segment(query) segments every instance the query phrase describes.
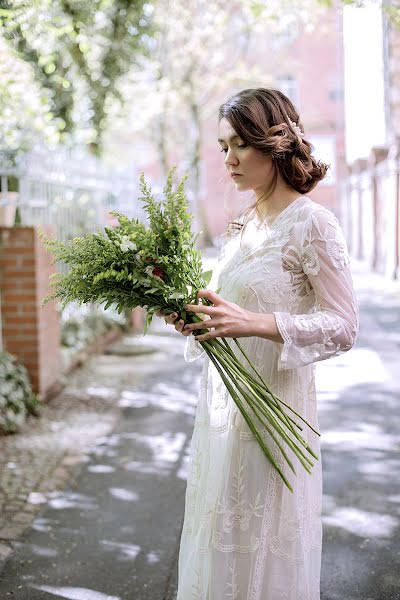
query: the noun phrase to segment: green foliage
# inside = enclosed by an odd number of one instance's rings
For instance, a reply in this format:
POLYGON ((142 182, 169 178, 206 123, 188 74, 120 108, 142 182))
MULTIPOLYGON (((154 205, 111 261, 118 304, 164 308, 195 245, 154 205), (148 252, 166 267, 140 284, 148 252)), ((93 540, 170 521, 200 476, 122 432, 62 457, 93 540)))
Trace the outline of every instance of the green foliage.
POLYGON ((0 352, 0 433, 15 433, 24 422, 29 414, 37 416, 40 412, 40 399, 38 395, 32 392, 28 374, 26 368, 17 361, 16 357, 9 353, 5 352, 0 352))
POLYGON ((174 191, 173 186, 174 168, 169 171, 162 199, 157 202, 142 173, 140 179, 141 197, 148 219, 148 225, 114 211, 118 221, 117 226, 92 233, 63 242, 47 237, 40 228, 39 235, 46 248, 53 254, 53 262, 62 261, 69 267, 68 273, 55 273, 51 275, 51 284, 55 291, 42 300, 44 304, 54 299, 60 299, 63 307, 74 300, 79 304, 94 302, 100 305, 104 303, 104 308, 115 305, 118 313, 139 306, 147 308, 145 334, 155 312, 163 308, 167 313, 175 311, 183 313, 183 305, 197 300, 197 290, 206 287, 211 273, 203 274, 201 256, 195 245, 197 237, 191 232, 191 220, 184 188, 185 176, 174 191))
POLYGON ((126 326, 126 314, 119 315, 111 309, 104 311, 97 310, 83 311, 75 304, 68 306, 68 310, 62 312, 61 333, 61 342, 64 347, 73 348, 77 350, 84 348, 94 341, 96 338, 116 326, 122 329, 126 326))
POLYGON ((100 152, 102 134, 107 122, 108 105, 114 100, 123 101, 119 88, 121 79, 148 51, 148 39, 153 30, 152 19, 152 6, 144 0, 119 0, 79 2, 72 0, 14 0, 0 0, 0 33, 21 60, 29 64, 40 87, 45 90, 50 99, 50 115, 56 121, 65 139, 77 126, 87 131, 87 141, 95 151, 100 152))

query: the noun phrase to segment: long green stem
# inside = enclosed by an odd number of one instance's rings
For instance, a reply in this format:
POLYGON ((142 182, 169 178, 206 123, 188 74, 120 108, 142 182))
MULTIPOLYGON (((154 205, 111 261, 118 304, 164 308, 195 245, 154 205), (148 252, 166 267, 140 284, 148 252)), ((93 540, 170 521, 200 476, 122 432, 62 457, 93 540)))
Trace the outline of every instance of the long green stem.
MULTIPOLYGON (((306 465, 304 461, 308 462, 312 467, 313 464, 303 453, 301 449, 291 439, 276 420, 271 413, 266 410, 267 406, 263 403, 260 403, 260 400, 257 394, 249 383, 243 377, 240 373, 235 373, 239 379, 249 390, 253 396, 253 399, 257 401, 260 409, 275 429, 281 436, 298 457, 302 463, 304 467, 308 470, 308 465, 306 465)), ((228 365, 234 370, 235 370, 235 365, 228 365)), ((225 370, 229 372, 229 370, 225 365, 225 370)), ((252 402, 250 398, 250 406, 252 402)), ((238 386, 235 380, 234 383, 238 386)))
MULTIPOLYGON (((302 431, 302 427, 289 415, 283 411, 280 403, 283 403, 272 391, 265 383, 262 378, 260 374, 256 371, 262 383, 262 387, 264 388, 274 401, 276 405, 277 410, 279 410, 286 420, 290 420, 298 429, 302 431)), ((230 357, 232 357, 235 362, 250 379, 255 383, 256 381, 247 371, 244 366, 240 363, 230 347, 226 342, 225 338, 221 338, 226 345, 226 349, 222 347, 222 345, 217 338, 210 340, 212 342, 217 342, 217 345, 220 346, 222 351, 228 352, 230 357)), ((251 362, 245 354, 240 345, 238 344, 243 353, 250 364, 255 371, 255 368, 251 362)), ((290 406, 286 405, 292 410, 290 406)), ((296 434, 291 427, 294 434, 296 434)))
POLYGON ((233 338, 236 344, 249 363, 260 379, 263 385, 266 389, 273 397, 277 399, 288 408, 315 432, 318 436, 322 435, 317 431, 298 413, 289 405, 282 400, 276 397, 274 393, 270 389, 265 382, 250 360, 245 352, 242 347, 237 340, 237 338, 233 338))
MULTIPOLYGON (((314 465, 303 453, 301 448, 296 445, 276 419, 275 416, 284 424, 300 443, 315 458, 319 460, 307 443, 295 430, 291 422, 298 428, 302 429, 293 419, 282 410, 280 403, 284 404, 316 433, 320 435, 316 430, 291 407, 278 398, 266 384, 257 370, 237 340, 233 338, 239 349, 259 379, 261 384, 249 374, 240 362, 227 342, 225 338, 214 339, 200 342, 207 354, 215 365, 237 404, 250 428, 259 441, 260 445, 264 446, 262 439, 251 420, 245 411, 238 395, 229 381, 229 377, 249 406, 274 440, 291 468, 295 472, 292 464, 286 453, 264 420, 265 417, 275 430, 284 440, 297 456, 306 470, 310 473, 309 465, 314 465), (242 389, 239 382, 244 385, 248 392, 242 389), (235 379, 233 375, 237 377, 239 381, 235 379), (224 375, 222 368, 226 371, 224 375)), ((193 314, 193 320, 199 322, 203 320, 193 314)), ((271 454, 268 450, 267 458, 272 459, 271 454)), ((207 330, 202 330, 197 333, 209 332, 207 330)))
MULTIPOLYGON (((270 392, 266 392, 271 395, 272 402, 271 403, 271 409, 274 402, 275 406, 274 412, 279 411, 287 423, 288 428, 296 435, 297 435, 290 423, 288 421, 294 424, 298 429, 302 430, 302 427, 291 417, 284 412, 281 407, 279 403, 279 399, 270 392)), ((242 371, 247 377, 251 377, 251 380, 253 385, 257 385, 258 388, 265 398, 265 392, 266 386, 262 386, 253 378, 249 374, 245 368, 237 359, 237 358, 233 352, 230 352, 229 354, 235 362, 235 363, 242 371)))
POLYGON ((281 451, 285 459, 293 472, 296 474, 293 464, 289 458, 280 442, 276 438, 270 427, 266 424, 265 420, 260 417, 260 414, 253 404, 252 405, 251 399, 248 394, 237 385, 237 387, 240 391, 253 411, 260 422, 264 427, 275 442, 281 451))
POLYGON ((211 351, 205 346, 205 351, 213 363, 220 374, 227 388, 247 423, 250 429, 258 440, 259 444, 267 458, 278 472, 289 490, 293 493, 293 489, 279 465, 275 460, 262 438, 244 409, 239 397, 230 383, 211 351))

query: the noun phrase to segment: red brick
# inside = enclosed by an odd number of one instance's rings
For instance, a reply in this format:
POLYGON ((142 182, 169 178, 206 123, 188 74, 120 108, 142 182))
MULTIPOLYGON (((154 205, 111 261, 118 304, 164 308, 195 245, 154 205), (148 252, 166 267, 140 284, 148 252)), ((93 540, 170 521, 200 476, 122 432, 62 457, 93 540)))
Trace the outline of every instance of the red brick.
POLYGON ((36 295, 32 293, 28 294, 25 290, 19 290, 15 289, 15 290, 3 294, 3 299, 5 304, 10 303, 25 303, 30 302, 34 303, 36 300, 36 295))

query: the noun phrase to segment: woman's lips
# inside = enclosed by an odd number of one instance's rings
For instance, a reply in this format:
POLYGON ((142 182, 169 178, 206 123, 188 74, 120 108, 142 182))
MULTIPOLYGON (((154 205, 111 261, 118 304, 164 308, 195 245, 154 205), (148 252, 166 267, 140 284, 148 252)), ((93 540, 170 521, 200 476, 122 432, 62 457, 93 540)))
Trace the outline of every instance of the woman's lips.
POLYGON ((241 176, 243 175, 239 174, 234 173, 230 176, 233 178, 236 178, 241 176))

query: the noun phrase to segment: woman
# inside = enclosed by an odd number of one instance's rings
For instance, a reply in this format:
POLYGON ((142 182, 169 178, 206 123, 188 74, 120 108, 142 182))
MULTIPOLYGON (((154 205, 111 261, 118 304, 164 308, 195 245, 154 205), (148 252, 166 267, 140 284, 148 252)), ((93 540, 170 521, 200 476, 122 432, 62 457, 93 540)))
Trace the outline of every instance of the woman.
POLYGON ((302 433, 318 457, 310 475, 294 457, 297 476, 293 475, 265 429, 261 431, 294 488, 292 494, 265 457, 215 369, 198 342, 218 336, 227 338, 233 350, 239 353, 231 338, 242 338, 241 343, 265 379, 279 397, 288 403, 318 430, 315 382, 315 362, 339 355, 352 347, 358 334, 358 307, 353 287, 348 253, 340 225, 333 213, 305 195, 325 176, 327 166, 313 158, 295 107, 285 95, 275 89, 247 89, 235 95, 220 107, 218 136, 228 172, 239 191, 253 190, 256 201, 239 219, 236 231, 227 236, 209 287, 221 288, 218 295, 210 289, 199 291, 199 298, 210 298, 214 306, 188 305, 186 310, 206 314, 203 324, 186 324, 174 314, 164 318, 186 336, 185 360, 189 361, 204 356, 200 390, 191 447, 184 520, 180 546, 178 600, 319 600, 322 538, 321 506, 322 498, 320 438, 305 425, 302 433), (196 335, 198 328, 208 329, 207 333, 196 335))

